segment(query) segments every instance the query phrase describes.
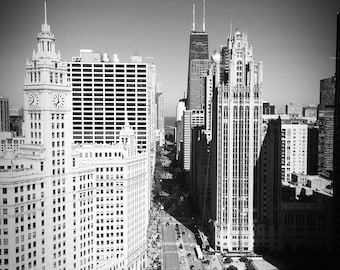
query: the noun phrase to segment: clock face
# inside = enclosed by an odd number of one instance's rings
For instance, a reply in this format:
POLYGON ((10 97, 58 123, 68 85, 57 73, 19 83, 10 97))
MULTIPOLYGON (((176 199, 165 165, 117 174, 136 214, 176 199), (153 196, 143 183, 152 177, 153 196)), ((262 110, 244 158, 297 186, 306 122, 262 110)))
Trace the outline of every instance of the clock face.
POLYGON ((38 95, 33 93, 34 94, 30 94, 29 99, 29 106, 32 108, 37 108, 39 104, 39 99, 38 95))
POLYGON ((53 96, 53 100, 52 101, 54 105, 57 109, 59 109, 63 108, 65 101, 64 96, 61 94, 56 94, 53 96))

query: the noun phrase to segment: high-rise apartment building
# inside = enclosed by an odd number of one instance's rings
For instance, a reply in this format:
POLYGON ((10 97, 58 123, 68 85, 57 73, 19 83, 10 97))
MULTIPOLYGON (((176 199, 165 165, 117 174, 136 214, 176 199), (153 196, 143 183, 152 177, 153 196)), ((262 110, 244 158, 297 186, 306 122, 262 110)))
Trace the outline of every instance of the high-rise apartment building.
POLYGON ((281 156, 282 160, 281 173, 281 178, 282 182, 291 182, 291 173, 307 174, 307 150, 308 130, 308 126, 306 120, 292 119, 282 119, 281 134, 282 148, 282 152, 281 156))
POLYGON ((9 102, 8 98, 2 97, 0 97, 0 131, 9 131, 10 129, 9 112, 9 102))
POLYGON ((214 237, 215 250, 226 252, 252 252, 254 247, 253 214, 253 200, 255 168, 260 153, 262 126, 262 61, 255 65, 252 48, 248 43, 247 35, 237 30, 228 36, 227 44, 221 48, 221 81, 215 90, 216 100, 216 105, 214 109, 214 114, 212 150, 214 163, 212 169, 212 177, 214 181, 212 193, 213 203, 214 237))

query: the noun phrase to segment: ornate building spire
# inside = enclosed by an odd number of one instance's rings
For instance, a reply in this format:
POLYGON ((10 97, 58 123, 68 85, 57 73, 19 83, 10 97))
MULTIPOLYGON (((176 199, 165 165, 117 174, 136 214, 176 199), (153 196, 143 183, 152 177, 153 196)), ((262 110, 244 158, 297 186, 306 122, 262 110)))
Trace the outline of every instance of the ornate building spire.
POLYGON ((50 32, 50 26, 51 25, 47 24, 47 19, 46 2, 44 2, 44 24, 42 24, 42 28, 40 33, 39 33, 37 37, 38 43, 38 49, 37 53, 32 57, 35 58, 53 58, 57 59, 58 57, 56 53, 55 52, 55 39, 54 35, 50 32))

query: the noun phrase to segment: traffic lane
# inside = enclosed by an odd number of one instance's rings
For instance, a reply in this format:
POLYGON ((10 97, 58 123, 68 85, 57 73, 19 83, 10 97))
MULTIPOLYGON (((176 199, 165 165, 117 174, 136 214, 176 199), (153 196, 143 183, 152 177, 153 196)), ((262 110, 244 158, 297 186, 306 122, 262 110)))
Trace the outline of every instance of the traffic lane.
POLYGON ((180 266, 178 250, 176 240, 175 226, 172 224, 167 225, 167 223, 166 219, 162 219, 162 255, 163 259, 164 269, 175 270, 180 270, 180 266))
POLYGON ((170 224, 167 226, 163 224, 162 228, 163 232, 163 242, 168 243, 175 243, 177 238, 176 239, 175 227, 171 224, 170 224))
POLYGON ((163 252, 163 259, 164 269, 175 270, 180 270, 178 256, 177 251, 165 251, 167 252, 163 252))

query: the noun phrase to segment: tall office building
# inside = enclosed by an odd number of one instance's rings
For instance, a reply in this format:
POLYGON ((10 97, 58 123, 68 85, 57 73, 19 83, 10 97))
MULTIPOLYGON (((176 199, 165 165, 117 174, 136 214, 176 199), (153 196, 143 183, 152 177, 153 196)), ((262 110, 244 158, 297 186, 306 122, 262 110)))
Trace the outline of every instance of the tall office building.
POLYGON ((282 119, 281 124, 282 124, 281 129, 282 152, 281 156, 282 160, 281 173, 281 178, 282 182, 291 182, 291 173, 307 174, 307 148, 308 130, 308 126, 306 120, 290 119, 282 119))
POLYGON ((122 63, 115 54, 111 61, 107 54, 98 53, 91 50, 80 50, 80 57, 73 57, 72 62, 68 62, 68 76, 72 84, 72 103, 73 125, 73 142, 77 144, 86 143, 104 144, 117 143, 119 140, 119 133, 127 122, 133 130, 136 131, 138 152, 147 152, 148 166, 148 198, 150 198, 155 160, 155 137, 156 121, 155 98, 156 76, 156 68, 154 64, 142 62, 142 57, 137 55, 133 55, 130 62, 122 63))
POLYGON ((150 124, 149 99, 149 80, 148 71, 149 64, 138 61, 125 63, 121 63, 117 60, 113 62, 108 59, 107 55, 87 50, 80 50, 80 57, 73 57, 73 61, 68 63, 68 75, 72 84, 73 108, 72 106, 73 122, 73 139, 74 143, 113 143, 118 142, 119 131, 124 127, 127 120, 130 125, 137 133, 137 140, 140 151, 144 151, 150 147, 151 140, 149 140, 150 124))
POLYGON ((333 185, 334 185, 333 222, 333 262, 335 267, 337 263, 337 257, 340 251, 340 180, 339 182, 340 176, 340 14, 338 11, 337 16, 337 24, 336 63, 336 79, 335 102, 334 127, 335 125, 334 134, 334 149, 333 154, 334 160, 333 164, 334 172, 334 180, 333 185))
POLYGON ((336 81, 334 74, 331 78, 327 78, 320 81, 320 100, 318 116, 319 134, 319 141, 318 145, 319 149, 318 160, 318 173, 325 177, 332 178, 333 168, 333 156, 334 116, 335 87, 336 81))
POLYGON ((212 177, 215 181, 212 192, 213 203, 214 237, 215 249, 221 251, 236 252, 240 253, 253 251, 254 244, 253 219, 253 200, 255 168, 260 153, 262 126, 262 61, 255 65, 252 48, 248 43, 247 35, 237 30, 228 36, 227 44, 221 48, 221 81, 215 90, 215 103, 214 114, 212 150, 214 156, 213 160, 212 177))
POLYGON ((205 1, 203 0, 203 24, 202 31, 196 30, 195 21, 195 3, 193 6, 193 19, 192 30, 190 33, 189 52, 188 71, 187 99, 186 104, 186 112, 184 113, 183 122, 184 147, 183 152, 183 169, 188 172, 190 171, 191 161, 191 138, 192 132, 191 130, 197 126, 204 126, 204 117, 205 95, 206 89, 205 84, 205 79, 209 66, 208 36, 207 32, 205 30, 205 1))
POLYGON ((205 99, 205 78, 209 65, 208 37, 208 35, 205 29, 205 1, 203 1, 203 27, 202 31, 196 30, 195 25, 195 3, 193 6, 193 23, 192 30, 190 33, 189 54, 188 71, 187 101, 187 110, 196 109, 201 109, 204 107, 205 99))
POLYGON ((9 131, 10 129, 9 106, 9 102, 8 98, 2 97, 0 97, 0 131, 9 131))
POLYGON ((335 89, 336 80, 336 76, 334 73, 332 77, 320 80, 320 98, 319 109, 322 110, 329 107, 332 108, 334 107, 335 89))

